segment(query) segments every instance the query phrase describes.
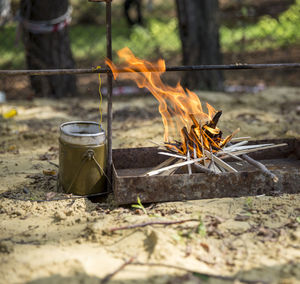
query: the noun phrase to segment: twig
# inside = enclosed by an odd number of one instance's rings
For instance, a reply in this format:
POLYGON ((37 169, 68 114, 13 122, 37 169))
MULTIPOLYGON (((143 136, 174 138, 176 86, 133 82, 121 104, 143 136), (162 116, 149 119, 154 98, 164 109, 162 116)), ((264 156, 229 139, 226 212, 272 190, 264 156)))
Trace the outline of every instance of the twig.
POLYGON ((276 184, 279 180, 279 178, 269 170, 268 170, 266 166, 261 163, 257 161, 245 154, 244 154, 240 156, 250 164, 254 166, 259 169, 261 169, 259 170, 268 176, 271 177, 271 178, 276 184))
POLYGON ((164 267, 174 269, 185 271, 201 278, 202 277, 205 279, 210 278, 224 280, 234 282, 238 280, 240 282, 249 284, 266 283, 270 283, 265 281, 259 280, 250 280, 242 279, 235 277, 224 276, 209 274, 196 271, 183 267, 178 266, 176 265, 172 265, 161 263, 150 263, 136 262, 132 262, 131 265, 144 266, 160 267, 164 267))
POLYGON ((154 225, 162 225, 166 226, 176 224, 181 224, 187 222, 199 222, 199 219, 184 219, 186 220, 172 221, 153 221, 142 223, 135 224, 126 226, 118 227, 113 228, 109 229, 110 232, 132 229, 144 227, 154 225))
POLYGON ((132 264, 135 258, 136 257, 132 257, 125 262, 118 268, 114 271, 103 278, 100 283, 103 284, 107 283, 110 279, 126 267, 127 265, 132 264))
POLYGON ((51 161, 47 160, 48 163, 58 168, 59 168, 59 165, 51 161))
POLYGON ((187 161, 180 163, 172 165, 162 168, 155 170, 153 170, 145 174, 147 176, 151 176, 156 175, 164 171, 175 168, 181 167, 189 164, 194 164, 192 163, 198 162, 203 160, 203 158, 199 158, 195 159, 191 159, 190 161, 187 161))

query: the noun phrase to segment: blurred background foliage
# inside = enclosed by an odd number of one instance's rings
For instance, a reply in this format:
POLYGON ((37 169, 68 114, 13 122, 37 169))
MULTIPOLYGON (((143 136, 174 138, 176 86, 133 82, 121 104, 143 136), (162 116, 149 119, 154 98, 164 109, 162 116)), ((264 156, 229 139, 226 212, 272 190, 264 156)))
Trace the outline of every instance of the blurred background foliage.
MULTIPOLYGON (((272 0, 250 1, 220 0, 220 27, 221 48, 224 54, 229 54, 260 51, 272 49, 287 48, 300 45, 300 0, 290 1, 281 1, 280 5, 262 9, 263 5, 270 5, 272 0), (279 6, 275 12, 270 8, 279 6)), ((175 0, 153 0, 153 8, 149 9, 144 1, 144 25, 129 28, 123 14, 123 0, 114 0, 113 5, 112 30, 113 50, 116 51, 123 47, 128 46, 138 56, 149 60, 161 57, 174 64, 181 63, 181 45, 179 37, 175 0)), ((105 5, 101 3, 90 3, 80 0, 70 0, 73 10, 73 19, 70 28, 71 47, 78 67, 101 65, 105 56, 106 43, 105 38, 105 5)), ((25 68, 24 52, 20 38, 21 36, 16 22, 11 22, 0 28, 0 69, 25 68)), ((12 0, 13 11, 15 15, 19 4, 19 0, 12 0)), ((273 0, 276 4, 280 1, 273 0)))

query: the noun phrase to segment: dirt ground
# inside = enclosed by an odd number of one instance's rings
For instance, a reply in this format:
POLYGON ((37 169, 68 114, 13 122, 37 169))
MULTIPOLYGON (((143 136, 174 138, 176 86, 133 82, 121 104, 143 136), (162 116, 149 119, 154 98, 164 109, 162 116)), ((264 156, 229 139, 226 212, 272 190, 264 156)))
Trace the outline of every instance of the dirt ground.
MULTIPOLYGON (((178 283, 300 283, 300 194, 276 196, 264 196, 215 199, 145 205, 147 215, 142 210, 129 207, 115 207, 112 196, 105 201, 93 203, 87 199, 48 201, 53 198, 66 197, 57 191, 56 186, 58 155, 58 127, 61 123, 72 120, 99 120, 98 101, 96 95, 94 99, 70 98, 61 100, 37 99, 30 101, 10 101, 0 106, 0 111, 5 112, 16 107, 18 114, 13 118, 0 121, 0 283, 178 283), (181 220, 195 218, 199 220, 175 225, 163 226, 156 225, 122 231, 110 232, 110 228, 157 220, 181 220), (132 262, 113 275, 109 275, 127 262, 132 262), (173 264, 183 269, 166 267, 173 264)), ((272 87, 256 93, 237 93, 233 94, 198 92, 202 102, 209 101, 215 108, 224 110, 219 126, 225 134, 237 128, 241 128, 240 136, 250 136, 254 139, 267 138, 300 137, 300 88, 282 87, 272 87)), ((114 105, 113 148, 124 147, 151 146, 151 141, 162 142, 163 128, 155 99, 149 94, 137 96, 116 97, 114 105)))

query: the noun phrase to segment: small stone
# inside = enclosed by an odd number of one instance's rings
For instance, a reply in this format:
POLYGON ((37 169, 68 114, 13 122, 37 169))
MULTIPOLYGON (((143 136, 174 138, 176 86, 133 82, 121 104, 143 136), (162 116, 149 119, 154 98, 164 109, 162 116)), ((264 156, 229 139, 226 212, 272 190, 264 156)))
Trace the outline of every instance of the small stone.
POLYGON ((24 187, 23 190, 24 193, 27 194, 29 193, 29 189, 26 187, 24 187))
POLYGON ((76 241, 76 243, 81 244, 82 244, 84 240, 82 238, 78 238, 76 241))
POLYGON ((66 219, 66 214, 63 212, 56 212, 54 215, 54 219, 57 221, 61 221, 66 219))
POLYGON ((26 215, 25 214, 26 212, 22 209, 18 208, 20 209, 17 209, 14 213, 18 216, 26 215))

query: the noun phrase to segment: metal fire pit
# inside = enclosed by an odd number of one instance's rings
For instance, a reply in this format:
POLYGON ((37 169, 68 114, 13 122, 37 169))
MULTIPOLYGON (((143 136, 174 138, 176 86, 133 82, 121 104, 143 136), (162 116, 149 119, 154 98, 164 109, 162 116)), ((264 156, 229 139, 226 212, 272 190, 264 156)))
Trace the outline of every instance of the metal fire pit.
POLYGON ((281 193, 300 193, 300 140, 294 139, 278 139, 274 140, 262 140, 249 142, 249 144, 272 143, 276 144, 283 143, 288 143, 286 146, 258 151, 248 155, 266 165, 272 172, 278 176, 279 182, 275 183, 269 178, 252 166, 245 163, 243 168, 234 161, 228 162, 240 171, 237 173, 224 173, 216 175, 212 175, 203 173, 197 173, 190 175, 186 173, 169 176, 141 176, 145 173, 164 161, 167 157, 159 155, 156 147, 139 148, 117 149, 113 150, 113 187, 115 199, 118 205, 136 203, 138 195, 143 203, 170 201, 178 201, 200 199, 230 197, 236 197, 265 194, 269 195, 281 193))

